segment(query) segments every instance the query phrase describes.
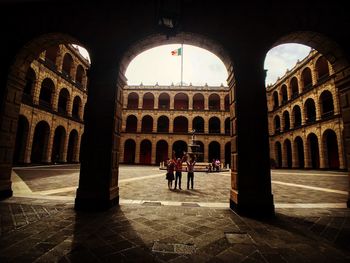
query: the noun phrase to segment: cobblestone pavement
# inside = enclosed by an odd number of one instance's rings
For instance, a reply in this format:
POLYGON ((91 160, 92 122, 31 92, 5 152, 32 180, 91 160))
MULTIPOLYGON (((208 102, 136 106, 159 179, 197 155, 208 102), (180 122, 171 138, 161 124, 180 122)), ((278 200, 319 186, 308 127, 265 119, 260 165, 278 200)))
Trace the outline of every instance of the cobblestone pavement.
POLYGON ((167 190, 164 173, 153 167, 120 167, 120 187, 121 205, 108 211, 100 213, 83 213, 73 211, 74 196, 78 175, 78 167, 70 166, 49 168, 15 169, 14 179, 17 191, 14 197, 0 202, 0 262, 350 262, 350 210, 343 208, 347 199, 346 191, 348 180, 344 173, 336 173, 312 171, 297 171, 279 170, 273 171, 273 189, 276 206, 276 216, 270 219, 258 220, 239 216, 227 208, 230 177, 229 173, 195 174, 195 190, 167 190))

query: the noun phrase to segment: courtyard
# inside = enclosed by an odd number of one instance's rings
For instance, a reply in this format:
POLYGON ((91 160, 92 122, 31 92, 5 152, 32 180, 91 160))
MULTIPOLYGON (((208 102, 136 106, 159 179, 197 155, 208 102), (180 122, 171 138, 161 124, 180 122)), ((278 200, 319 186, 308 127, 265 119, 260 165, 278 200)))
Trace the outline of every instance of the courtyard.
POLYGON ((195 173, 194 190, 186 190, 187 177, 183 172, 182 190, 168 190, 165 178, 165 172, 154 166, 133 166, 121 165, 119 169, 120 206, 105 212, 95 213, 77 212, 73 210, 75 194, 79 176, 79 165, 58 165, 52 166, 13 168, 14 196, 0 203, 1 225, 0 262, 317 262, 348 262, 350 258, 349 248, 350 228, 350 211, 346 208, 347 192, 347 174, 342 172, 320 171, 272 170, 272 185, 276 209, 276 217, 258 220, 237 215, 229 209, 230 173, 195 173))

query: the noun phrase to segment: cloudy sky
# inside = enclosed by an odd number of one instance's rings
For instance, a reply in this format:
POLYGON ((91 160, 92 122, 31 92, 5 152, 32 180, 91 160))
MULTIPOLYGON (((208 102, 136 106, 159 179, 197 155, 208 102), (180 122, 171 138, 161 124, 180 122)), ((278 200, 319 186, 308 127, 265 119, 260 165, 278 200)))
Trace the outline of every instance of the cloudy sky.
MULTIPOLYGON (((145 85, 154 85, 157 83, 161 85, 179 84, 181 80, 181 56, 172 56, 170 52, 181 47, 180 43, 171 45, 165 45, 150 49, 138 55, 130 64, 127 69, 126 74, 129 85, 138 85, 142 83, 145 85)), ((222 84, 227 85, 227 72, 225 67, 221 60, 212 53, 206 50, 196 47, 184 44, 183 79, 184 84, 201 85, 215 85, 217 86, 222 84)), ((298 44, 284 44, 271 49, 267 54, 264 66, 267 70, 266 85, 275 83, 278 77, 284 75, 287 69, 293 68, 297 61, 303 59, 310 52, 310 48, 306 46, 298 44)), ((81 53, 86 56, 86 51, 82 50, 81 53)))

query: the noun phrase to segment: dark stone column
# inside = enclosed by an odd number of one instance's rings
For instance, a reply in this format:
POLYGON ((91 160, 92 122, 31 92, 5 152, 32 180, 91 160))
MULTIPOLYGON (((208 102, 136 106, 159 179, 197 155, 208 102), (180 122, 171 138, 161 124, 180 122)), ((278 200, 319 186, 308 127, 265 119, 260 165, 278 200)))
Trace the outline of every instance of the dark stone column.
POLYGON ((100 57, 94 57, 89 73, 88 98, 84 120, 85 124, 80 153, 81 161, 81 167, 79 185, 75 201, 75 209, 80 210, 105 210, 119 203, 118 172, 119 148, 120 137, 119 132, 121 121, 120 87, 123 85, 122 80, 119 76, 119 71, 116 63, 110 62, 108 58, 100 57))
POLYGON ((336 86, 339 90, 340 100, 341 112, 344 126, 343 137, 342 139, 344 144, 344 157, 347 169, 348 169, 348 191, 349 193, 347 203, 347 207, 350 208, 350 172, 349 174, 350 168, 350 68, 347 67, 343 69, 336 72, 335 83, 336 86))
POLYGON ((231 89, 231 97, 232 147, 232 169, 231 184, 230 207, 239 213, 251 216, 267 216, 274 215, 274 209, 273 196, 271 190, 270 160, 269 153, 268 121, 266 91, 265 90, 265 73, 263 66, 264 56, 255 56, 251 55, 248 58, 244 57, 234 65, 234 73, 232 69, 229 79, 229 85, 231 89))

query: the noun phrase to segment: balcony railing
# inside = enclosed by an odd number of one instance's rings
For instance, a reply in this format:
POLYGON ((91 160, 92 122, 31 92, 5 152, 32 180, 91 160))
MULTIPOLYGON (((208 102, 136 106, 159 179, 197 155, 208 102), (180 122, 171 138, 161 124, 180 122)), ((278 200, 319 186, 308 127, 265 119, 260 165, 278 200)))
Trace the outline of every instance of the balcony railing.
POLYGON ((328 112, 323 113, 321 117, 323 118, 321 119, 326 119, 332 117, 334 115, 334 111, 333 110, 328 112))

